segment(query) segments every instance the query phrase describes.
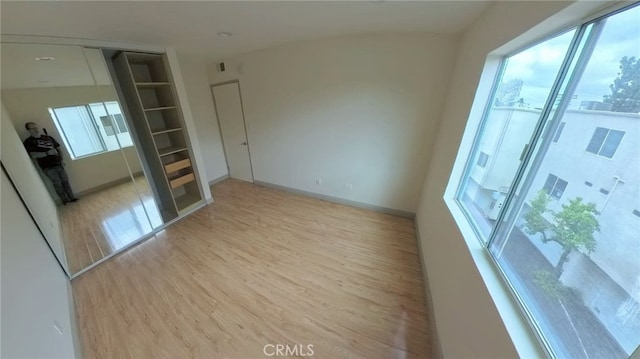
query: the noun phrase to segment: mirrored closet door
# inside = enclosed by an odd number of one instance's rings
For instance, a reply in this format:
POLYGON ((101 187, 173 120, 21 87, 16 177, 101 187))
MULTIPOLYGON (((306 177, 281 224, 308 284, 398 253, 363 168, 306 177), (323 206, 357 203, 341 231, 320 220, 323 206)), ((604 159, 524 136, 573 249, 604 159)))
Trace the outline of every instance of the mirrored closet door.
POLYGON ((12 43, 2 43, 2 82, 1 87, 2 109, 2 163, 53 251, 71 276, 76 274, 146 236, 164 223, 148 173, 136 147, 135 131, 113 84, 102 50, 79 46, 12 43))

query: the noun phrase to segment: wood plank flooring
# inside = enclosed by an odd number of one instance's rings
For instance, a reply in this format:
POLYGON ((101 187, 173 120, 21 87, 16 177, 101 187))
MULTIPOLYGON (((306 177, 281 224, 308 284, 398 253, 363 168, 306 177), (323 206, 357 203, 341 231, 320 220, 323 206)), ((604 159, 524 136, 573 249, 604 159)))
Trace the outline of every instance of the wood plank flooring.
POLYGON ((431 351, 422 277, 412 220, 326 202, 234 180, 227 180, 212 187, 215 202, 162 231, 152 238, 73 280, 72 284, 84 358, 256 358, 285 357, 273 355, 276 347, 264 347, 268 344, 298 345, 295 358, 310 354, 308 345, 312 345, 313 358, 429 358, 431 351))
POLYGON ((59 207, 59 212, 63 235, 63 242, 69 272, 74 274, 97 261, 109 255, 149 233, 156 227, 162 224, 162 220, 159 214, 145 176, 138 176, 134 185, 133 181, 121 184, 81 197, 79 201, 59 207))

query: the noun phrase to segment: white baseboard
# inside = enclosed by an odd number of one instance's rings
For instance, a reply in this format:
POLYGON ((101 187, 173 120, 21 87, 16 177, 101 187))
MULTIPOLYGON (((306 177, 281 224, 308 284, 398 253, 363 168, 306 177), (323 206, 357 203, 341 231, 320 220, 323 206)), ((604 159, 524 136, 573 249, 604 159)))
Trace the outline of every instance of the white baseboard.
POLYGON ((74 349, 75 358, 82 358, 81 339, 79 327, 77 321, 77 315, 75 301, 73 294, 72 284, 69 279, 67 282, 67 290, 69 298, 69 305, 71 318, 70 319, 70 333, 74 349))
POLYGON ((378 206, 355 201, 345 199, 316 193, 279 185, 261 181, 254 180, 254 184, 266 187, 274 188, 296 194, 302 195, 319 199, 334 203, 340 204, 363 209, 371 210, 388 214, 401 217, 413 219, 415 218, 415 213, 378 206))
MULTIPOLYGON (((102 184, 92 188, 88 189, 75 193, 76 197, 81 197, 97 192, 119 185, 130 182, 132 181, 130 175, 122 178, 102 184)), ((133 174, 133 177, 144 176, 144 173, 140 171, 133 174)))
POLYGON ((209 186, 212 186, 230 177, 228 176, 230 175, 226 174, 209 181, 209 186))
POLYGON ((432 357, 435 359, 444 359, 441 345, 439 339, 436 321, 435 320, 435 314, 428 277, 426 269, 425 260, 423 254, 418 222, 419 221, 415 220, 415 228, 417 244, 419 252, 419 256, 421 265, 421 270, 423 278, 423 282, 425 289, 425 301, 428 318, 432 350, 432 357))

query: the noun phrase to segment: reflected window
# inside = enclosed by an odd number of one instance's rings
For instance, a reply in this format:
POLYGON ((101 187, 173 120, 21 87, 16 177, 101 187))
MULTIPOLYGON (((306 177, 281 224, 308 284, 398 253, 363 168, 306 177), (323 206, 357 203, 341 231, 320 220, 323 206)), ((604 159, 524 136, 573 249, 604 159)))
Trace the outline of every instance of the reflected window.
POLYGON ((115 150, 133 145, 129 131, 118 103, 112 100, 112 102, 98 103, 49 109, 52 118, 68 150, 72 159, 76 159, 115 150))

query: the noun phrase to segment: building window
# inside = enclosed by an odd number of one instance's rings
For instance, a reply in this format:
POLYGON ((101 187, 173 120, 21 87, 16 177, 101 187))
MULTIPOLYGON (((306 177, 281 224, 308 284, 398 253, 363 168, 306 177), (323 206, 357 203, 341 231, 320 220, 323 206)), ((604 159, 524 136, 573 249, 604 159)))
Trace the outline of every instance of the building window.
POLYGON ((132 141, 118 102, 93 103, 84 105, 54 108, 49 109, 50 114, 72 159, 76 159, 111 151, 124 147, 132 146, 132 141))
POLYGON ((609 172, 618 175, 637 162, 637 152, 616 151, 623 137, 634 149, 640 149, 640 128, 637 124, 640 111, 640 94, 629 86, 634 69, 640 67, 636 43, 625 39, 640 39, 640 6, 635 5, 591 21, 504 58, 477 131, 469 158, 464 170, 462 178, 452 178, 452 184, 457 186, 455 200, 512 290, 526 317, 551 357, 591 357, 628 358, 640 345, 640 288, 637 280, 640 276, 640 227, 621 216, 640 199, 640 176, 606 177, 609 172), (592 178, 595 173, 612 185, 606 200, 585 178, 592 178), (487 149, 493 154, 491 170, 479 172, 481 153, 487 149), (591 111, 580 110, 580 102, 592 99, 607 104, 591 111), (584 145, 588 142, 587 151, 613 160, 601 161, 592 156, 584 156, 584 145), (518 98, 531 105, 527 110, 513 104, 518 98), (569 182, 584 182, 585 186, 567 188, 569 182), (552 146, 562 136, 567 137, 562 146, 552 146), (589 128, 587 132, 572 129, 589 128), (562 134, 565 127, 573 130, 562 134))
POLYGON ((485 153, 484 152, 480 152, 477 163, 478 166, 482 168, 485 168, 488 161, 489 156, 485 153))
POLYGON ((601 127, 597 127, 594 132, 592 137, 586 149, 587 152, 593 153, 608 158, 612 158, 616 151, 625 133, 624 131, 613 130, 601 127))
POLYGON ((550 197, 559 200, 562 196, 565 190, 567 185, 567 181, 563 180, 552 174, 549 174, 545 182, 543 189, 550 197))
POLYGON ((114 136, 119 133, 124 133, 129 131, 124 123, 124 117, 120 114, 115 115, 111 115, 101 116, 100 119, 102 124, 105 129, 107 136, 114 136))
POLYGON ((565 122, 561 122, 557 130, 553 139, 553 142, 556 143, 557 143, 561 135, 565 125, 565 122))

